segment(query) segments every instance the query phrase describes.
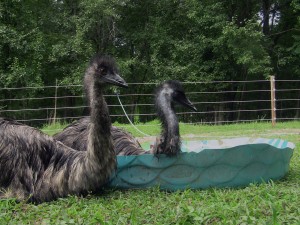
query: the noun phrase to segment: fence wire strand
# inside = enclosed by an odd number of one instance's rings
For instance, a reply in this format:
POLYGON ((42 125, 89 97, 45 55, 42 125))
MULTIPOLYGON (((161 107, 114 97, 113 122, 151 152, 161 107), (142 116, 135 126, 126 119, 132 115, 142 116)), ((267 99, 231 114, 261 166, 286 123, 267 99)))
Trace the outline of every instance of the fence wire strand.
MULTIPOLYGON (((29 93, 23 97, 0 99, 0 114, 8 113, 14 117, 13 114, 16 113, 22 118, 16 118, 18 121, 27 123, 28 122, 43 121, 46 123, 52 120, 51 115, 51 111, 63 111, 70 110, 74 111, 74 115, 70 116, 69 115, 61 116, 55 119, 59 121, 74 120, 78 119, 82 117, 77 111, 84 110, 88 108, 84 100, 84 94, 71 95, 64 91, 74 88, 78 88, 81 92, 83 85, 54 85, 52 86, 36 87, 0 88, 0 95, 2 91, 10 93, 8 96, 13 96, 15 91, 23 90, 26 91, 37 91, 34 97, 28 97, 29 93), (38 101, 42 102, 48 100, 53 102, 58 100, 65 101, 70 101, 70 99, 81 102, 80 105, 72 106, 67 106, 63 104, 57 107, 40 106, 38 101), (40 111, 48 111, 44 118, 26 118, 26 113, 40 111), (43 96, 43 90, 47 89, 60 90, 62 94, 56 96, 43 96), (26 108, 27 103, 32 101, 36 102, 36 108, 26 108), (16 104, 12 107, 13 102, 21 102, 17 109, 16 104)), ((271 91, 265 87, 271 81, 267 80, 251 80, 249 81, 190 81, 182 82, 183 85, 204 84, 211 84, 234 83, 238 84, 247 83, 258 83, 266 84, 263 89, 237 90, 204 91, 192 90, 185 92, 192 99, 200 95, 207 96, 216 96, 215 99, 225 94, 243 95, 249 93, 253 93, 258 96, 258 99, 236 100, 238 99, 228 100, 224 100, 206 101, 206 96, 200 101, 194 101, 193 104, 205 109, 197 112, 181 111, 177 112, 178 115, 186 116, 186 118, 201 115, 211 115, 237 113, 235 114, 246 113, 267 113, 271 110, 269 106, 270 102, 268 93, 271 91), (247 106, 255 103, 261 104, 260 108, 254 109, 247 109, 247 106), (226 104, 230 104, 231 109, 226 108, 226 104), (219 108, 217 107, 224 104, 224 107, 219 108)), ((276 80, 275 83, 280 82, 280 89, 275 90, 277 96, 276 103, 276 111, 281 112, 294 110, 296 112, 300 111, 299 104, 299 100, 292 92, 300 92, 300 88, 286 88, 282 87, 284 83, 288 83, 292 82, 297 84, 300 80, 276 80), (281 94, 292 93, 287 97, 282 97, 281 94), (288 102, 290 106, 283 106, 288 102)), ((153 93, 123 93, 118 95, 125 100, 129 98, 150 97, 148 102, 125 103, 123 106, 129 108, 147 107, 147 113, 141 112, 127 114, 131 117, 156 116, 154 112, 153 93)), ((255 119, 246 119, 226 120, 193 122, 192 124, 231 123, 261 121, 269 121, 272 119, 264 118, 255 119)), ((107 105, 112 112, 117 108, 122 107, 118 104, 112 103, 107 105)), ((149 82, 147 83, 127 83, 130 85, 159 85, 155 82, 149 82)), ((276 120, 289 120, 300 119, 291 117, 279 117, 278 114, 276 120)), ((121 117, 125 117, 125 114, 115 113, 111 113, 111 118, 121 117)), ((116 94, 105 94, 105 98, 115 98, 116 94)), ((198 88, 193 86, 191 87, 198 88)))

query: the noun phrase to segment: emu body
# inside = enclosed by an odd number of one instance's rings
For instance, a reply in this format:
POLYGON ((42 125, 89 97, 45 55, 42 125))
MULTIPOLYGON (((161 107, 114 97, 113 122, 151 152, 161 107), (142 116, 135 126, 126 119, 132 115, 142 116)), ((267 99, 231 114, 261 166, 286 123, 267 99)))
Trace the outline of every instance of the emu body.
MULTIPOLYGON (((87 155, 72 149, 55 140, 51 137, 44 134, 38 130, 11 120, 1 118, 0 121, 0 168, 1 172, 0 179, 1 188, 3 192, 1 197, 13 197, 19 200, 27 200, 37 202, 49 201, 59 197, 63 197, 69 194, 85 194, 88 190, 92 191, 98 184, 104 182, 106 176, 101 176, 94 180, 89 180, 85 173, 90 173, 91 177, 96 175, 92 172, 97 170, 96 165, 87 163, 87 155)), ((108 172, 114 168, 107 168, 108 172)), ((108 173, 103 170, 103 175, 108 173)))
POLYGON ((83 195, 98 190, 107 180, 114 171, 116 167, 116 159, 110 131, 111 124, 106 103, 102 92, 107 83, 125 87, 128 85, 124 81, 118 74, 107 72, 107 65, 112 59, 105 57, 95 56, 91 61, 86 73, 86 75, 90 81, 90 87, 88 91, 90 98, 91 111, 90 122, 87 128, 87 147, 85 152, 80 152, 69 147, 36 129, 9 119, 0 118, 0 187, 2 191, 1 197, 13 197, 19 200, 27 200, 39 203, 52 200, 69 195, 83 195))
MULTIPOLYGON (((84 117, 74 122, 68 126, 61 132, 54 135, 54 138, 62 142, 66 145, 70 147, 79 151, 86 151, 87 147, 88 127, 90 123, 90 117, 84 117)), ((111 128, 111 133, 114 147, 116 155, 137 155, 151 153, 148 151, 146 151, 141 147, 139 142, 128 132, 120 128, 113 126, 111 128)))

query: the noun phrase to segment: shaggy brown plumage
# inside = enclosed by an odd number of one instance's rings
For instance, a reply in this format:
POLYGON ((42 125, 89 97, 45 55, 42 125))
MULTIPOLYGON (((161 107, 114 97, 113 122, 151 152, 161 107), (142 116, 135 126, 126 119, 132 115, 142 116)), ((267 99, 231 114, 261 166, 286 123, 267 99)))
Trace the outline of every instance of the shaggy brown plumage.
MULTIPOLYGON (((158 137, 153 149, 149 151, 144 150, 136 139, 128 132, 113 126, 111 130, 115 151, 117 155, 137 155, 154 153, 157 154, 163 153, 169 155, 176 155, 180 150, 180 145, 179 126, 176 114, 175 113, 174 104, 178 103, 195 111, 196 109, 186 96, 180 82, 176 81, 167 81, 157 87, 155 94, 155 104, 158 116, 162 123, 162 134, 158 137)), ((73 123, 67 127, 61 132, 55 135, 54 138, 62 142, 66 145, 80 151, 85 151, 87 146, 87 128, 90 121, 89 117, 85 117, 73 123)))
MULTIPOLYGON (((90 117, 84 117, 74 122, 65 128, 62 132, 58 133, 53 136, 56 140, 58 140, 62 142, 66 145, 70 147, 79 151, 85 151, 87 148, 87 142, 88 132, 87 128, 90 122, 90 117)), ((118 155, 138 155, 150 153, 149 151, 146 151, 141 147, 139 142, 128 132, 120 128, 113 126, 112 125, 111 130, 112 138, 114 146, 115 152, 118 155)))
POLYGON ((161 122, 161 135, 156 138, 155 144, 152 150, 155 154, 165 154, 169 156, 177 155, 181 149, 181 142, 179 130, 179 124, 177 116, 175 112, 175 103, 178 103, 184 106, 189 108, 194 111, 198 111, 197 110, 186 96, 183 87, 179 81, 169 80, 159 85, 155 91, 155 106, 157 113, 158 117, 161 122))
POLYGON ((91 61, 86 73, 86 77, 90 83, 89 89, 87 91, 90 97, 91 112, 89 125, 87 127, 87 151, 81 152, 68 147, 58 141, 36 129, 9 119, 0 118, 0 187, 2 191, 0 197, 13 197, 19 200, 27 200, 39 203, 52 200, 69 195, 83 195, 91 191, 96 191, 104 184, 114 171, 116 167, 116 159, 110 132, 111 124, 106 103, 103 97, 102 91, 106 83, 126 87, 127 85, 119 75, 113 71, 109 70, 109 64, 114 61, 109 57, 102 56, 95 56, 91 61))
MULTIPOLYGON (((54 135, 55 139, 62 142, 66 145, 70 147, 79 151, 84 151, 87 149, 88 127, 90 123, 90 117, 86 117, 74 122, 68 126, 61 132, 54 135)), ((115 150, 117 155, 138 155, 142 154, 149 153, 142 149, 138 141, 128 132, 120 128, 112 126, 111 128, 111 132, 115 150)), ((84 90, 87 101, 89 103, 92 96, 89 91, 91 85, 91 81, 88 76, 84 75, 84 90)), ((113 72, 117 74, 118 68, 114 62, 109 62, 106 67, 113 72)), ((90 105, 90 110, 92 110, 93 105, 90 105)))

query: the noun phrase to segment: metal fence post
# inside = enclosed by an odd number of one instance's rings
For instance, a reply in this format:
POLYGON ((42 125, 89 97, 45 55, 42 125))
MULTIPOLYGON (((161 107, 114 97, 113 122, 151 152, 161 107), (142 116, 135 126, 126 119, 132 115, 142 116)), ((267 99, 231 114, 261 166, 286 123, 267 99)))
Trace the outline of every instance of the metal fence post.
POLYGON ((276 122, 276 104, 275 89, 276 91, 275 86, 275 76, 270 76, 270 80, 271 94, 271 112, 272 126, 275 126, 276 122))

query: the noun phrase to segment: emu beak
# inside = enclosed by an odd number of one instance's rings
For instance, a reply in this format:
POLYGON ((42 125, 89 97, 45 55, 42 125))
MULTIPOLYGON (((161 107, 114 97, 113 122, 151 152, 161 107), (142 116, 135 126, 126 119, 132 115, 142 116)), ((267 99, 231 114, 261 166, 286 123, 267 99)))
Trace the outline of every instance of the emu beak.
POLYGON ((102 79, 106 82, 111 84, 114 85, 121 87, 126 87, 127 89, 128 85, 125 81, 120 75, 116 74, 108 74, 102 77, 102 79))
POLYGON ((191 110, 196 112, 197 110, 197 109, 188 98, 181 98, 177 100, 179 101, 178 102, 184 106, 190 109, 191 109, 191 110))
POLYGON ((188 99, 188 102, 184 105, 187 107, 191 109, 191 110, 196 112, 197 110, 197 109, 188 99))

